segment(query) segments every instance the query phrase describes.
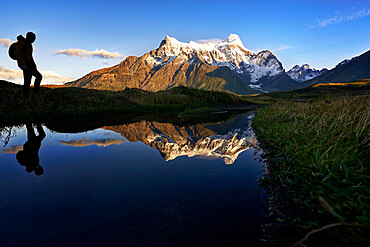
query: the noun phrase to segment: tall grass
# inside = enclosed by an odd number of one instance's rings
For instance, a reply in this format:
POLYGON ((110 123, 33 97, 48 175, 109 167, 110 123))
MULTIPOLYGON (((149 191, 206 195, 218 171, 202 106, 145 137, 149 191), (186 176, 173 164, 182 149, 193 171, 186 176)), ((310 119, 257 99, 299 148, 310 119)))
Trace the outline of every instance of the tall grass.
POLYGON ((24 95, 21 86, 5 82, 0 83, 0 84, 0 126, 18 119, 33 117, 47 118, 52 117, 67 117, 72 115, 76 116, 118 113, 151 112, 149 111, 170 111, 183 110, 188 108, 203 107, 219 105, 248 103, 248 101, 237 95, 221 92, 200 90, 191 88, 181 87, 176 87, 169 90, 156 92, 150 92, 138 89, 128 89, 116 92, 77 88, 41 88, 40 94, 35 94, 31 91, 30 95, 24 95))
MULTIPOLYGON (((283 101, 273 104, 257 113, 253 121, 253 126, 260 141, 270 155, 272 163, 279 168, 270 178, 272 182, 284 184, 287 188, 288 194, 296 201, 304 205, 317 214, 319 219, 332 216, 331 221, 348 223, 362 226, 369 229, 370 225, 370 186, 369 161, 370 139, 369 133, 370 115, 370 96, 354 97, 347 97, 318 99, 310 102, 297 102, 290 100, 283 101)), ((354 236, 365 232, 354 230, 350 233, 354 236)), ((312 222, 311 227, 318 226, 324 222, 312 222)))

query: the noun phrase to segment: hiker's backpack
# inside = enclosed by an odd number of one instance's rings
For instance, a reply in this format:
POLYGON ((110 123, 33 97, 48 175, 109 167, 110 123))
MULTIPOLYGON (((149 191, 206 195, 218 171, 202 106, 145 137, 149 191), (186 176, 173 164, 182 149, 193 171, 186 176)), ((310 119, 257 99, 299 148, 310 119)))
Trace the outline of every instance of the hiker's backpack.
POLYGON ((18 42, 15 42, 11 44, 9 48, 8 53, 11 59, 12 58, 13 60, 17 60, 16 55, 16 47, 18 42))

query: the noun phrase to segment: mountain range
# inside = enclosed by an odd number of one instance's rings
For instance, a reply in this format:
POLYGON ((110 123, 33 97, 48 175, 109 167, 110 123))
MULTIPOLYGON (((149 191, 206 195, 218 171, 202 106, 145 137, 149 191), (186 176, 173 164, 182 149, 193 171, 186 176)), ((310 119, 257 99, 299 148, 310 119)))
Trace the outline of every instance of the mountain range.
POLYGON ((299 88, 307 87, 319 83, 338 83, 354 81, 364 79, 370 79, 370 50, 362 54, 351 59, 347 59, 341 62, 334 68, 311 80, 306 81, 299 84, 299 88))
POLYGON ((140 57, 130 56, 116 66, 95 71, 75 81, 66 84, 70 86, 110 90, 122 90, 126 88, 138 88, 151 91, 163 90, 180 85, 210 90, 222 90, 234 92, 240 94, 248 94, 255 93, 261 90, 265 91, 286 90, 294 86, 298 83, 291 79, 285 72, 281 63, 272 52, 265 50, 256 54, 245 48, 238 35, 230 34, 227 39, 218 43, 206 43, 202 44, 192 41, 188 43, 181 42, 169 36, 162 40, 158 48, 147 53, 140 57))
MULTIPOLYGON (((192 41, 188 43, 181 42, 174 38, 167 36, 160 43, 158 48, 147 53, 140 57, 130 56, 119 64, 115 66, 94 71, 81 78, 65 84, 69 86, 105 90, 123 90, 127 88, 137 88, 150 91, 165 90, 179 85, 208 90, 227 91, 243 95, 264 92, 293 90, 325 78, 328 79, 341 77, 336 75, 338 70, 334 71, 325 69, 317 70, 311 68, 306 64, 302 66, 296 65, 286 73, 282 64, 271 51, 265 50, 255 53, 245 48, 238 35, 230 34, 226 40, 213 43, 200 43, 192 41), (334 74, 328 77, 322 77, 329 74, 334 74)), ((370 78, 368 74, 369 68, 368 62, 360 69, 366 72, 360 74, 355 67, 351 71, 353 80, 370 78)), ((349 67, 357 59, 353 59, 344 64, 345 68, 349 67)))

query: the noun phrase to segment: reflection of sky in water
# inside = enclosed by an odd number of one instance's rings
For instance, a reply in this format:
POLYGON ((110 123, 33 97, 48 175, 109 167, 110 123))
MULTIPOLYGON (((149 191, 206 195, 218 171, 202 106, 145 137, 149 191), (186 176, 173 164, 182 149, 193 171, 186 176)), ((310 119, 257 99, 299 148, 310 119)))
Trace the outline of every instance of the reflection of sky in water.
MULTIPOLYGON (((255 151, 252 147, 240 153, 232 166, 227 166, 222 159, 215 159, 211 156, 201 156, 190 158, 181 155, 167 163, 156 148, 150 146, 139 140, 132 142, 117 132, 105 129, 98 129, 81 133, 71 134, 53 132, 44 127, 46 135, 39 153, 40 163, 44 169, 44 174, 40 176, 28 173, 16 161, 13 147, 22 146, 27 140, 24 126, 16 129, 17 136, 11 139, 6 147, 1 146, 0 165, 0 245, 6 246, 174 246, 256 246, 259 238, 258 232, 268 205, 266 196, 258 185, 257 179, 262 176, 263 166, 257 161, 255 151)), ((222 135, 228 132, 217 125, 213 125, 212 132, 222 135)), ((237 124, 244 126, 244 118, 240 118, 237 124)), ((234 125, 226 121, 227 128, 234 125)))
MULTIPOLYGON (((60 133, 48 130, 44 125, 43 127, 46 133, 46 137, 42 144, 43 147, 49 145, 63 145, 77 147, 83 147, 95 145, 99 147, 106 147, 110 145, 119 145, 127 140, 117 133, 116 132, 100 129, 93 130, 79 133, 60 133)), ((13 154, 22 149, 23 145, 27 140, 27 134, 24 126, 19 127, 12 127, 12 132, 14 137, 10 138, 9 142, 5 145, 4 142, 1 142, 1 152, 0 153, 13 154)))

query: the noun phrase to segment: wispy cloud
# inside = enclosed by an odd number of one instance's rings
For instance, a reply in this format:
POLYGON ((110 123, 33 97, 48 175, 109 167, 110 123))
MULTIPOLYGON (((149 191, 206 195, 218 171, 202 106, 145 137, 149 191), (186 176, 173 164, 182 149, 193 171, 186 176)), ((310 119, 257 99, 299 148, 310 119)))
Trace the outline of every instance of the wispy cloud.
POLYGON ((311 29, 324 27, 335 24, 343 22, 351 21, 365 17, 370 15, 370 9, 366 9, 364 10, 363 10, 355 12, 348 14, 340 14, 331 18, 325 19, 316 19, 316 23, 308 27, 307 29, 311 29))
POLYGON ((11 39, 5 38, 0 38, 0 45, 5 46, 3 47, 8 47, 14 42, 10 40, 11 39))
POLYGON ((69 48, 71 49, 63 50, 59 50, 54 54, 57 55, 63 54, 69 56, 73 56, 81 58, 85 58, 90 57, 106 59, 121 58, 125 57, 117 52, 109 52, 105 50, 101 49, 101 50, 96 49, 95 51, 88 51, 83 49, 79 49, 69 48))
POLYGON ((292 46, 284 45, 280 45, 275 49, 273 49, 273 52, 281 51, 284 50, 291 49, 294 47, 292 46))
POLYGON ((208 39, 196 40, 195 42, 202 44, 208 43, 217 44, 223 41, 223 40, 216 38, 210 38, 212 39, 208 39))
MULTIPOLYGON (((45 70, 47 71, 41 71, 42 76, 43 74, 43 79, 42 84, 63 84, 66 82, 72 81, 75 79, 71 77, 66 77, 59 74, 53 71, 49 71, 45 70)), ((23 72, 20 70, 16 70, 8 69, 1 67, 0 68, 0 79, 11 80, 23 79, 23 72)))
POLYGON ((76 78, 71 77, 67 77, 60 75, 60 74, 53 71, 50 71, 46 70, 41 72, 46 81, 54 82, 55 83, 59 84, 63 84, 70 81, 72 81, 76 78))
POLYGON ((84 147, 94 145, 106 147, 112 145, 118 145, 122 143, 124 141, 122 140, 117 139, 105 138, 97 139, 93 140, 89 138, 83 138, 79 140, 62 141, 58 141, 60 144, 69 146, 78 147, 84 147))
POLYGON ((23 145, 21 144, 19 145, 13 145, 8 148, 4 148, 3 151, 4 153, 11 154, 15 154, 19 151, 23 149, 23 145))
POLYGON ((12 80, 20 78, 24 77, 23 76, 23 74, 21 70, 16 70, 8 69, 1 67, 0 68, 0 78, 3 79, 8 80, 12 80))

